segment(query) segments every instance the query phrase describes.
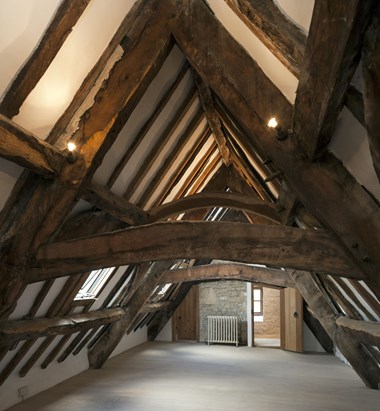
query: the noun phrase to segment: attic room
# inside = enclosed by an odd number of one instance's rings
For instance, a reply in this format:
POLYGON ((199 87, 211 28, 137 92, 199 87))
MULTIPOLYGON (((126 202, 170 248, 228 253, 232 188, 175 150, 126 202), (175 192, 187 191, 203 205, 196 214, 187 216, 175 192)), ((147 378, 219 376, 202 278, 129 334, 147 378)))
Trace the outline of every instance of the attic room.
POLYGON ((375 410, 380 405, 380 147, 378 134, 380 114, 380 3, 371 0, 1 0, 0 9, 0 409, 19 410, 202 410, 253 409, 268 410, 375 410), (277 349, 259 346, 269 339, 277 349))

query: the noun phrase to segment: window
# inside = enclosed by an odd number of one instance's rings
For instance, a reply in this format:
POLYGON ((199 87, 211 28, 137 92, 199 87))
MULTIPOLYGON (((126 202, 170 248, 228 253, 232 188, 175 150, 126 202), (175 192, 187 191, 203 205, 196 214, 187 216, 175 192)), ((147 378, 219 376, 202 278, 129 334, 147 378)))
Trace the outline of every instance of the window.
POLYGON ((253 290, 253 312, 254 316, 263 316, 263 288, 261 287, 254 287, 253 290))
POLYGON ((79 291, 74 300, 85 299, 93 299, 97 297, 100 292, 102 288, 106 283, 115 269, 115 267, 111 267, 92 271, 89 275, 87 279, 79 291))

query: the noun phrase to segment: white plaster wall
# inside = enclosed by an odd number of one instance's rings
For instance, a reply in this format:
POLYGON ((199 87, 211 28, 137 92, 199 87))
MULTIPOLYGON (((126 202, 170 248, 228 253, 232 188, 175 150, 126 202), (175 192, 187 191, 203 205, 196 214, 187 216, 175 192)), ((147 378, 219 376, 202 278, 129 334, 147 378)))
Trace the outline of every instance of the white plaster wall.
POLYGON ((171 317, 165 326, 158 335, 155 340, 156 341, 166 341, 171 342, 172 340, 172 320, 171 317))
MULTIPOLYGON (((18 372, 29 356, 26 357, 0 388, 0 410, 4 410, 17 403, 23 400, 18 393, 19 388, 26 387, 28 393, 23 399, 28 398, 88 369, 87 349, 83 349, 80 353, 75 356, 71 355, 63 362, 59 363, 55 360, 45 369, 40 368, 40 364, 49 352, 49 349, 33 367, 25 377, 21 378, 18 376, 18 372)), ((125 336, 110 357, 120 354, 122 352, 147 341, 147 330, 145 326, 144 328, 125 336)), ((10 351, 0 364, 0 370, 15 355, 15 351, 10 351)), ((40 338, 31 350, 35 350, 44 339, 40 338)), ((72 340, 78 334, 74 334, 70 340, 66 343, 65 348, 69 345, 72 340)), ((61 338, 56 338, 57 342, 61 338)))
POLYGON ((325 352, 324 348, 321 345, 315 337, 305 322, 304 321, 303 328, 303 337, 304 351, 307 352, 325 352))

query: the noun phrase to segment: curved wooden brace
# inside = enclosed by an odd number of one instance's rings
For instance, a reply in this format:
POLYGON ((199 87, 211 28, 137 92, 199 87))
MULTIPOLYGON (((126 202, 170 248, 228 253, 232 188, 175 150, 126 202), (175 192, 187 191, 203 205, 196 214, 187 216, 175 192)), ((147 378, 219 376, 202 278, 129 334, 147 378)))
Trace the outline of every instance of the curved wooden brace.
POLYGON ((191 282, 201 282, 213 280, 238 280, 250 282, 255 282, 282 287, 295 287, 294 283, 287 272, 288 271, 248 265, 241 264, 220 263, 201 266, 197 266, 186 268, 165 271, 161 280, 163 284, 168 283, 191 282))
POLYGON ((152 209, 148 212, 149 217, 148 218, 149 222, 155 222, 160 220, 164 220, 172 216, 175 216, 195 209, 215 207, 226 207, 235 209, 248 211, 268 219, 273 222, 279 224, 281 223, 280 218, 273 204, 262 200, 246 196, 246 195, 231 193, 199 193, 191 196, 184 197, 179 199, 159 206, 152 209))

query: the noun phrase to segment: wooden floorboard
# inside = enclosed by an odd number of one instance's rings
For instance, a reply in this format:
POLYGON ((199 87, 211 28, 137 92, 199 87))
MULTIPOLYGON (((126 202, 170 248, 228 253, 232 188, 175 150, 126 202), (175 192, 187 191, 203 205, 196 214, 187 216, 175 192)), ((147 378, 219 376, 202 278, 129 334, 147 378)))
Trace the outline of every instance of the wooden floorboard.
POLYGON ((186 411, 195 410, 200 411, 247 410, 318 411, 322 410, 347 411, 353 410, 368 411, 377 410, 380 403, 380 392, 365 388, 351 368, 341 362, 334 356, 326 354, 299 354, 282 351, 278 349, 238 347, 223 345, 213 345, 182 343, 150 342, 134 348, 108 361, 103 369, 87 371, 70 379, 11 408, 12 411, 35 410, 63 411, 70 410, 118 410, 139 411, 161 410, 186 411))

